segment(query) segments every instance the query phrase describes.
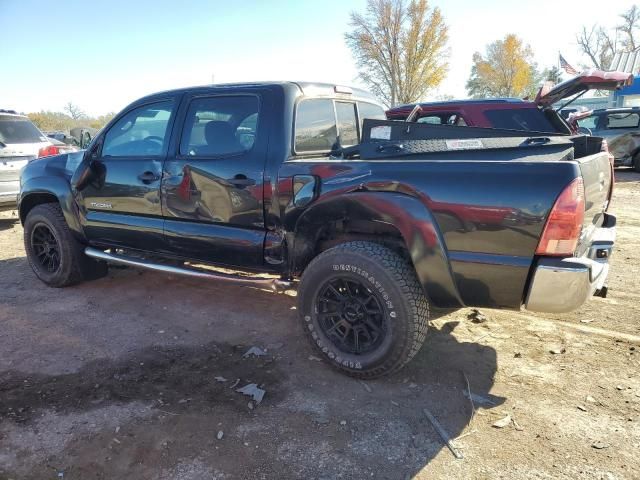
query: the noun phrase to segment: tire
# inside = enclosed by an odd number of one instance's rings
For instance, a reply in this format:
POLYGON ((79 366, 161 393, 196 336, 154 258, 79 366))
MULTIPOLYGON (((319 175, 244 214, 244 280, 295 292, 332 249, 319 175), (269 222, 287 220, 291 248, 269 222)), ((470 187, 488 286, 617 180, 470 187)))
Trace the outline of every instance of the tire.
POLYGON ((635 172, 640 173, 640 153, 637 153, 633 158, 633 167, 635 172))
POLYGON ((391 249, 372 242, 355 241, 338 245, 323 252, 310 262, 302 276, 298 291, 298 309, 304 328, 317 351, 327 362, 345 374, 362 379, 369 379, 393 373, 403 367, 419 350, 424 343, 428 327, 429 303, 411 265, 391 249))
POLYGON ((35 206, 28 214, 24 224, 24 243, 28 261, 36 276, 46 284, 52 287, 63 287, 75 284, 85 280, 94 279, 106 275, 107 271, 106 263, 91 259, 84 254, 84 248, 71 232, 65 220, 60 205, 53 203, 48 203, 35 206))

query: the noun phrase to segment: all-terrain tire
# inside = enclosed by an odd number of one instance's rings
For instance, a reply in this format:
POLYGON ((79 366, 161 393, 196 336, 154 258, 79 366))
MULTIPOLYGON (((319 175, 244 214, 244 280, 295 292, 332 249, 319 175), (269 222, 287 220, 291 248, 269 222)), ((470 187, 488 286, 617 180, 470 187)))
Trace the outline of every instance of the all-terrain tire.
MULTIPOLYGON (((35 206, 28 214, 24 224, 24 243, 28 261, 36 276, 47 285, 54 287, 63 287, 75 284, 85 280, 95 279, 107 274, 107 264, 90 258, 84 254, 84 247, 75 237, 69 229, 60 206, 55 203, 47 203, 35 206), (46 245, 58 251, 56 265, 44 264, 36 249, 35 235, 44 233, 46 235, 48 230, 51 234, 46 245)), ((38 252, 42 255, 42 249, 38 252)))
MULTIPOLYGON (((429 313, 429 303, 411 265, 393 250, 373 242, 355 241, 338 245, 323 252, 310 263, 303 273, 298 290, 298 309, 304 328, 317 351, 327 362, 344 373, 357 378, 368 379, 390 374, 402 368, 419 350, 424 343, 428 327, 429 313), (337 339, 335 323, 342 323, 337 328, 341 335, 349 331, 347 320, 353 325, 353 308, 345 302, 334 307, 355 288, 354 297, 358 303, 360 297, 368 298, 367 303, 378 305, 376 321, 384 322, 382 329, 374 330, 374 339, 378 331, 377 344, 371 342, 371 350, 356 354, 337 339), (348 282, 348 286, 339 292, 333 287, 348 282), (342 314, 322 313, 328 308, 343 312, 342 314), (334 323, 329 329, 326 325, 327 314, 334 323)), ((349 335, 367 340, 371 338, 352 331, 349 335)))

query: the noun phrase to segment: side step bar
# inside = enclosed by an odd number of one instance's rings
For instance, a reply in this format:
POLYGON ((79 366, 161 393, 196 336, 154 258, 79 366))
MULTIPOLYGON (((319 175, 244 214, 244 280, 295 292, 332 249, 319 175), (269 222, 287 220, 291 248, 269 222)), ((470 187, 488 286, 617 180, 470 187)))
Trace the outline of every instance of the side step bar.
POLYGON ((243 285, 269 288, 277 292, 283 292, 292 286, 294 282, 273 278, 253 277, 211 272, 200 269, 167 265, 160 263, 154 263, 144 259, 118 254, 110 253, 91 247, 85 247, 85 254, 92 258, 108 262, 173 274, 216 280, 221 280, 243 285))

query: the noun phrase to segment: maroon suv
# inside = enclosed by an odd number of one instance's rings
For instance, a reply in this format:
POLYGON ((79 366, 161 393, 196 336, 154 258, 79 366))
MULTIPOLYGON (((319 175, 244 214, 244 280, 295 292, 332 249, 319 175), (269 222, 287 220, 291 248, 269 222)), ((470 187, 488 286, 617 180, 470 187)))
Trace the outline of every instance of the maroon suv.
POLYGON ((633 81, 633 75, 621 72, 607 72, 596 70, 589 70, 554 87, 547 85, 541 88, 534 102, 514 98, 494 99, 464 100, 404 105, 393 108, 386 112, 388 119, 399 120, 406 120, 415 109, 413 120, 422 123, 443 124, 544 132, 576 133, 578 126, 567 124, 551 106, 557 102, 575 95, 579 96, 592 89, 605 90, 616 90, 633 81))

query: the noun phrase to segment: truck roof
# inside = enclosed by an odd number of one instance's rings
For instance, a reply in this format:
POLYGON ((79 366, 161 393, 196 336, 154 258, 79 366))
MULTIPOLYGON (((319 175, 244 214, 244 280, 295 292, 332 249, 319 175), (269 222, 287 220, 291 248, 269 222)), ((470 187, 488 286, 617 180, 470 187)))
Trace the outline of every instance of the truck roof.
POLYGON ((259 82, 249 82, 227 83, 214 84, 186 87, 158 92, 149 95, 143 98, 148 99, 159 95, 185 93, 188 92, 204 92, 222 89, 228 89, 230 90, 266 86, 281 86, 285 88, 294 88, 304 95, 323 96, 335 96, 336 94, 351 95, 355 98, 361 100, 367 100, 377 104, 381 103, 370 92, 357 88, 330 83, 295 81, 261 81, 259 82))

